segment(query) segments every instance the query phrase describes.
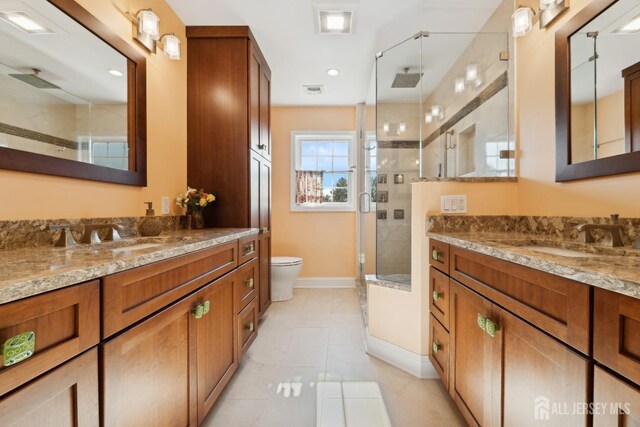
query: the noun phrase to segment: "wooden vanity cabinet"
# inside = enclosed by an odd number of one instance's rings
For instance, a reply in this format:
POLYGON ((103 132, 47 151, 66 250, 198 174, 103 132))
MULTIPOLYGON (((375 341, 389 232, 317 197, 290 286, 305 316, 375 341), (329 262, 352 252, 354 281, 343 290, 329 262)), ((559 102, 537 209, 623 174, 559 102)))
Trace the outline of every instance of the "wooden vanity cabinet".
POLYGON ((106 426, 138 426, 143 425, 166 426, 196 426, 201 423, 238 367, 238 357, 235 333, 234 296, 234 281, 236 276, 232 273, 217 280, 105 343, 102 350, 102 415, 106 426), (208 312, 198 315, 196 309, 208 302, 208 312))
POLYGON ((597 366, 594 373, 594 403, 600 409, 595 412, 593 419, 593 427, 636 427, 640 426, 640 388, 611 374, 602 368, 597 366))
POLYGON ((259 309, 262 314, 270 304, 270 278, 271 182, 271 155, 272 151, 270 121, 271 71, 250 29, 245 26, 190 26, 186 29, 188 41, 187 87, 188 185, 213 191, 217 198, 214 209, 205 210, 205 226, 212 227, 260 228, 262 235, 260 239, 260 264, 264 266, 260 271, 259 309), (210 96, 213 94, 225 94, 221 96, 210 96))

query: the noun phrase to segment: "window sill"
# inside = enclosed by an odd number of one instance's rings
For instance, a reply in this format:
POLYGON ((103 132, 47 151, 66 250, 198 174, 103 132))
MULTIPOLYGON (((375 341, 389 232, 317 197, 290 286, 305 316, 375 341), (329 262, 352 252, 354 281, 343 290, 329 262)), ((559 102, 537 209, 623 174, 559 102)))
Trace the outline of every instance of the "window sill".
POLYGON ((310 212, 317 213, 321 212, 325 213, 342 212, 342 213, 347 212, 355 212, 355 206, 350 206, 352 205, 342 207, 340 206, 322 206, 324 207, 313 206, 305 207, 307 206, 290 205, 290 212, 310 212))

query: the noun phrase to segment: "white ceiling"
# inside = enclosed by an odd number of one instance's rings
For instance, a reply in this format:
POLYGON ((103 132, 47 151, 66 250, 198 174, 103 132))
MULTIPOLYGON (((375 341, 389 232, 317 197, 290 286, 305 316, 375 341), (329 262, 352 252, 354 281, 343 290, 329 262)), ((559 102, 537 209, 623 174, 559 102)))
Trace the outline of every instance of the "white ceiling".
POLYGON ((443 32, 474 32, 480 29, 502 0, 330 0, 332 5, 340 4, 355 5, 355 33, 349 36, 316 34, 314 22, 314 2, 310 0, 167 0, 186 25, 246 25, 250 26, 273 72, 272 91, 272 101, 274 105, 352 105, 366 101, 369 94, 376 52, 385 50, 420 31, 443 32), (324 85, 324 94, 320 96, 309 96, 304 93, 303 85, 324 85), (329 77, 326 73, 327 68, 337 68, 341 71, 339 77, 329 77))

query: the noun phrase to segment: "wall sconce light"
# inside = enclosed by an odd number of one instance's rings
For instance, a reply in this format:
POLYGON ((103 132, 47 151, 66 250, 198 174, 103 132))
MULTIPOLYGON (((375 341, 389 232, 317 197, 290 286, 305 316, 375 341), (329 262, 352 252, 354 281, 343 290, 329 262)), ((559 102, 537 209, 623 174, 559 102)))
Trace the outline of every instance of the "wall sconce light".
POLYGON ((431 107, 431 112, 425 114, 425 123, 429 124, 433 122, 435 120, 437 120, 441 122, 444 120, 445 116, 443 109, 438 105, 435 105, 431 107))
POLYGON ((464 78, 456 78, 455 81, 454 90, 456 94, 459 94, 464 92, 466 87, 464 78))
POLYGON ((135 39, 139 42, 152 53, 156 53, 156 43, 160 38, 160 29, 159 25, 160 21, 159 17, 150 9, 144 9, 139 11, 134 20, 137 25, 135 39))
POLYGON ((428 124, 432 123, 433 121, 433 115, 430 113, 426 113, 425 118, 425 123, 428 124))
POLYGON ((399 134, 400 133, 404 133, 406 130, 406 124, 403 122, 401 122, 398 127, 399 134))
POLYGON ((390 124, 385 122, 383 125, 383 130, 386 134, 387 133, 390 131, 390 124))
POLYGON ((532 29, 536 19, 538 19, 540 28, 543 29, 547 28, 563 13, 569 8, 569 0, 538 0, 538 5, 539 13, 529 6, 519 6, 512 16, 513 32, 514 37, 521 37, 525 35, 532 29))
POLYGON ((181 56, 181 42, 179 38, 172 33, 166 34, 161 37, 159 43, 163 49, 164 52, 167 57, 172 60, 180 60, 181 56))

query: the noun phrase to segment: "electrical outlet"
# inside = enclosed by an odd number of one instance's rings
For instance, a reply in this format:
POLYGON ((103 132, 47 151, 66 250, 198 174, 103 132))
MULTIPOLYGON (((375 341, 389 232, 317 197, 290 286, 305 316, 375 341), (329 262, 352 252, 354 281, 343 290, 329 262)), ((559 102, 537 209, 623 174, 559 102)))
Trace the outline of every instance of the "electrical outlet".
POLYGON ((467 195, 448 195, 446 196, 441 196, 441 214, 450 213, 467 213, 467 195))
POLYGON ((161 197, 161 211, 162 215, 168 215, 170 212, 169 197, 163 196, 165 197, 161 197))

